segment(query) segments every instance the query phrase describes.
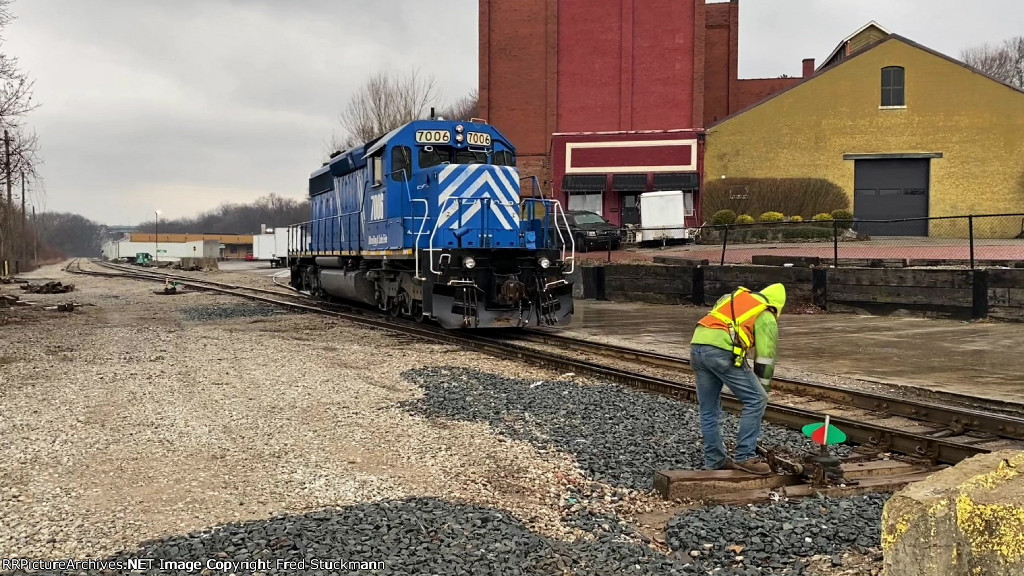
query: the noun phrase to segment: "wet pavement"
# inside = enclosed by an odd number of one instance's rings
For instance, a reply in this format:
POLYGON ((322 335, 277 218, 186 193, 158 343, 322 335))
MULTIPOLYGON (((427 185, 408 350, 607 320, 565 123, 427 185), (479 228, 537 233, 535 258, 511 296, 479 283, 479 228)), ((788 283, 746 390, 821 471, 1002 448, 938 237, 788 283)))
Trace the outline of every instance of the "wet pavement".
MULTIPOLYGON (((780 321, 780 375, 786 375, 786 368, 793 368, 810 375, 815 374, 888 384, 918 387, 933 391, 973 396, 1014 403, 1024 403, 1024 357, 1019 351, 1024 344, 1024 326, 1019 324, 896 317, 865 316, 853 314, 783 315, 780 321)), ((564 332, 598 339, 602 341, 679 356, 688 356, 690 338, 696 323, 710 308, 578 300, 573 323, 564 332)))

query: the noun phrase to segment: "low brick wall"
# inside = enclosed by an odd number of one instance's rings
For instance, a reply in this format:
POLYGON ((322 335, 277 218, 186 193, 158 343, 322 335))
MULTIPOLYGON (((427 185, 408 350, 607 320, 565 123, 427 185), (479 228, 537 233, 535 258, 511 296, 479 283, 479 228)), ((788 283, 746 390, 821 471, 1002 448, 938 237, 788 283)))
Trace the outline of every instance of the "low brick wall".
POLYGON ((850 269, 836 268, 827 270, 827 309, 831 312, 852 309, 865 309, 875 312, 884 312, 898 309, 915 311, 937 316, 971 317, 974 309, 974 293, 973 272, 968 270, 888 269, 850 269))
POLYGON ((991 269, 984 271, 987 278, 988 315, 994 318, 1006 320, 1024 321, 1024 270, 1014 269, 991 269))
POLYGON ((744 286, 752 290, 758 290, 774 283, 783 283, 786 287, 788 302, 811 303, 813 294, 813 272, 810 268, 802 267, 744 266, 708 266, 704 268, 704 305, 712 305, 718 298, 735 290, 737 286, 744 286))
POLYGON ((604 277, 604 295, 606 299, 614 301, 629 301, 662 304, 689 304, 693 301, 694 268, 686 266, 648 265, 624 265, 611 264, 603 267, 604 277))
POLYGON ((740 285, 757 290, 774 283, 782 283, 787 287, 788 304, 814 305, 831 312, 866 312, 883 315, 899 311, 931 317, 978 318, 990 317, 1003 320, 1024 321, 1024 269, 992 269, 836 268, 808 267, 629 264, 581 267, 574 293, 576 298, 661 304, 691 304, 708 306, 740 285))

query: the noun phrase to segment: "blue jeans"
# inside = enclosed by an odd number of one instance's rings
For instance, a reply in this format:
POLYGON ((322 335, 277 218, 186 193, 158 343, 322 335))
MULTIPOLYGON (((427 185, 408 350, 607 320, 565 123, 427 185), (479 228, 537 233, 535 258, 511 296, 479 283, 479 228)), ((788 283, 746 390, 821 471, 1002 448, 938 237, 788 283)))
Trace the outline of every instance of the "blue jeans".
POLYGON ((695 372, 701 427, 704 439, 705 467, 709 469, 718 469, 726 463, 728 457, 721 431, 721 397, 723 384, 728 387, 743 405, 739 425, 735 461, 742 462, 757 456, 756 447, 761 431, 761 423, 767 404, 767 393, 747 365, 739 368, 734 365, 734 358, 730 351, 707 345, 692 345, 691 350, 691 364, 695 372))

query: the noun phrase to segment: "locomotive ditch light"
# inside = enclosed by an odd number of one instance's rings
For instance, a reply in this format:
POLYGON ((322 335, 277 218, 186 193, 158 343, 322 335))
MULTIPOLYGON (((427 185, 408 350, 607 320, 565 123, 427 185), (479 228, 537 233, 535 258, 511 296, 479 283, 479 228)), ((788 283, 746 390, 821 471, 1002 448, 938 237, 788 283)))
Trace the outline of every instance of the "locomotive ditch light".
POLYGON ((460 143, 464 142, 464 138, 463 134, 457 134, 456 137, 456 141, 460 143))
POLYGON ((549 259, 545 257, 542 257, 538 259, 538 263, 541 268, 545 269, 549 268, 550 264, 551 264, 549 259))
POLYGON ((471 269, 475 267, 476 263, 474 257, 468 256, 463 258, 462 263, 464 268, 471 269))
POLYGON ((461 133, 464 131, 464 127, 461 124, 456 126, 456 132, 461 133))

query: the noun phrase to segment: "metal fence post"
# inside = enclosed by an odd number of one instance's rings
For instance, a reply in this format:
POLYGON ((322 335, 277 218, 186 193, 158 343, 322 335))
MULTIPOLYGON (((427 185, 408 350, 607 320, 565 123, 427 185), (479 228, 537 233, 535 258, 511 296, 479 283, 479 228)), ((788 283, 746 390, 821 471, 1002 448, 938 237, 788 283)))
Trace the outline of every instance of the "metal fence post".
POLYGON ((727 244, 728 240, 728 233, 731 225, 726 225, 723 240, 723 244, 720 265, 724 266, 725 257, 727 244))
POLYGON ((838 221, 833 220, 833 237, 834 259, 834 267, 838 267, 838 221))
POLYGON ((968 215, 969 233, 969 249, 970 269, 974 270, 975 266, 975 255, 974 238, 973 215, 968 215))

